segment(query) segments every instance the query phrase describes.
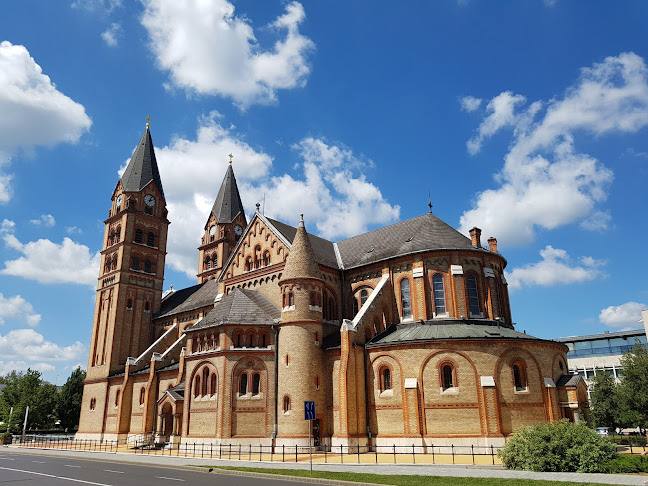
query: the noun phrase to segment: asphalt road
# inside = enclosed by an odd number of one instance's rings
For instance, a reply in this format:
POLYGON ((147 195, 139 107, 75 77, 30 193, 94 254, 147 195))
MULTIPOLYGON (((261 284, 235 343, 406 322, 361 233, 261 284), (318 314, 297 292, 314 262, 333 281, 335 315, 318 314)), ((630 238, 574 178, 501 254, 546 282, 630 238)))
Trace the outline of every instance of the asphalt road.
POLYGON ((82 459, 54 457, 49 455, 4 453, 0 452, 0 485, 43 486, 80 486, 84 485, 107 486, 127 486, 131 485, 144 486, 179 486, 183 483, 193 486, 213 485, 242 486, 256 486, 267 485, 270 481, 273 486, 304 484, 299 482, 219 474, 215 472, 205 473, 179 468, 172 468, 129 464, 82 459))

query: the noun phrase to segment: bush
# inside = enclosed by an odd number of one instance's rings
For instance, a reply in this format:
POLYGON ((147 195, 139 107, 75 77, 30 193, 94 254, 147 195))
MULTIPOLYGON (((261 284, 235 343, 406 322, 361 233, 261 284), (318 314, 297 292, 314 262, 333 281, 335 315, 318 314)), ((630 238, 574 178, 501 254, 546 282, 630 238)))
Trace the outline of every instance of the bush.
POLYGON ((0 444, 5 444, 7 445, 12 443, 12 439, 13 437, 11 433, 12 432, 5 432, 0 434, 0 444))
POLYGON ((607 465, 606 472, 613 473, 635 473, 648 472, 648 457, 625 454, 621 454, 616 458, 611 460, 607 465))
POLYGON ((497 454, 508 469, 520 469, 540 472, 544 471, 567 472, 605 472, 608 463, 617 456, 615 444, 610 440, 597 434, 583 423, 577 424, 565 420, 558 422, 543 423, 520 428, 497 454))
POLYGON ((627 445, 625 446, 631 445, 634 447, 641 447, 647 445, 647 440, 645 436, 615 436, 611 438, 616 444, 623 445, 627 445))

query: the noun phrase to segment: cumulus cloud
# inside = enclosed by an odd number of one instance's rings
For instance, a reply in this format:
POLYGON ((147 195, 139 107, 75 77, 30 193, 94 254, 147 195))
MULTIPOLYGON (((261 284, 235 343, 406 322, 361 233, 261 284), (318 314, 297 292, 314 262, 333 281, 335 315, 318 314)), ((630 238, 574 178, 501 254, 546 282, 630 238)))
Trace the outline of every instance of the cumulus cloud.
POLYGON ((305 138, 292 147, 300 160, 292 174, 272 174, 273 157, 252 147, 240 138, 234 127, 224 128, 220 115, 213 113, 200 119, 195 141, 177 136, 168 146, 156 148, 156 156, 163 181, 171 225, 169 231, 166 263, 194 278, 198 267, 196 248, 199 244, 207 219, 228 164, 227 154, 234 154, 234 169, 244 206, 249 212, 253 211, 256 202, 265 201, 265 215, 296 224, 300 213, 305 214, 311 231, 330 238, 350 236, 366 229, 368 225, 389 223, 398 218, 400 208, 385 201, 379 189, 366 178, 365 172, 371 168, 372 162, 355 156, 350 149, 327 143, 322 139, 305 138))
POLYGON ((91 122, 83 106, 57 90, 48 76, 43 73, 41 68, 30 55, 27 49, 21 45, 14 45, 6 40, 0 43, 0 203, 7 203, 12 197, 11 181, 13 177, 7 170, 10 160, 18 150, 31 148, 37 146, 52 146, 61 142, 76 143, 82 134, 90 128, 91 122))
POLYGON ((470 112, 477 110, 480 106, 483 100, 472 96, 466 96, 461 99, 461 107, 463 111, 470 112))
POLYGON ((101 32, 101 37, 107 45, 111 47, 115 47, 118 45, 120 37, 122 36, 122 29, 120 23, 112 23, 102 34, 101 32))
POLYGON ((60 245, 47 239, 42 239, 22 244, 15 235, 15 223, 5 219, 0 227, 0 237, 4 240, 5 246, 23 255, 15 260, 4 260, 5 269, 0 270, 0 274, 16 276, 42 283, 67 283, 88 285, 95 288, 101 256, 99 252, 92 254, 87 246, 75 242, 69 238, 65 237, 60 245))
POLYGON ((71 345, 63 347, 45 339, 43 335, 38 333, 32 329, 17 329, 11 331, 4 335, 0 335, 0 356, 5 360, 17 360, 30 362, 36 358, 40 361, 49 362, 69 361, 81 359, 85 353, 85 349, 82 343, 77 341, 71 345))
POLYGON ((504 92, 492 99, 487 106, 488 114, 468 143, 468 151, 476 154, 487 139, 506 127, 513 128, 513 137, 502 169, 496 178, 499 188, 486 190, 478 194, 473 208, 461 216, 461 231, 466 232, 473 226, 478 226, 508 244, 515 245, 527 244, 534 239, 536 227, 552 229, 580 221, 582 228, 600 230, 608 226, 611 219, 596 207, 607 198, 607 189, 613 178, 613 173, 591 155, 580 153, 575 148, 575 134, 586 132, 596 136, 636 132, 648 124, 648 70, 643 59, 633 53, 623 53, 581 70, 578 80, 560 97, 556 97, 547 102, 535 102, 522 109, 526 102, 523 96, 504 92))
POLYGON ((37 225, 41 225, 49 227, 52 227, 56 225, 55 218, 50 214, 44 214, 38 219, 33 219, 29 221, 32 224, 37 225))
POLYGON ((642 311, 648 309, 648 305, 631 301, 617 306, 610 306, 604 309, 602 309, 599 315, 599 320, 604 324, 611 327, 626 328, 634 328, 641 327, 642 311))
POLYGON ((24 319, 30 327, 37 326, 41 319, 41 315, 34 312, 33 305, 19 295, 11 297, 5 297, 0 291, 0 325, 4 324, 6 318, 24 319))
POLYGON ((267 26, 266 30, 276 33, 279 38, 271 48, 264 48, 257 41, 250 20, 235 16, 233 4, 225 0, 215 0, 208 2, 178 2, 171 0, 152 0, 147 2, 141 22, 148 32, 151 40, 150 45, 160 68, 169 72, 171 81, 175 86, 200 94, 218 95, 231 98, 242 107, 257 103, 270 103, 275 101, 278 90, 305 86, 310 69, 306 56, 315 47, 312 41, 300 33, 299 26, 305 19, 304 7, 298 2, 287 3, 283 14, 267 26))
POLYGON ((605 262, 589 257, 579 257, 580 264, 575 264, 566 251, 547 245, 540 253, 542 258, 539 262, 515 268, 510 272, 506 272, 506 278, 510 289, 515 290, 522 287, 541 286, 550 286, 586 282, 605 275, 601 269, 605 262))

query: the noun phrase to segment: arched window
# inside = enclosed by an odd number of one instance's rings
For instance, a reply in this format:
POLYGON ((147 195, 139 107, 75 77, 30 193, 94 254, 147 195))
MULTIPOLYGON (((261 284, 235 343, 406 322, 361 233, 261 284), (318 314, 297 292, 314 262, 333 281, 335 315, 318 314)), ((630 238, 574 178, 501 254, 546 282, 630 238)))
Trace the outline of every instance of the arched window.
POLYGON ((253 383, 252 384, 252 395, 258 395, 260 391, 260 374, 258 373, 254 373, 252 379, 253 383))
POLYGON ((526 371, 524 364, 518 361, 512 364, 512 369, 515 391, 523 391, 527 389, 528 385, 526 371))
POLYGON ((259 268, 261 265, 262 260, 261 257, 261 250, 260 246, 257 245, 254 250, 254 268, 259 268))
POLYGON ((434 311, 434 316, 446 315, 446 307, 443 275, 439 273, 435 273, 432 280, 434 311))
POLYGON ((147 273, 153 273, 152 270, 152 262, 148 259, 146 259, 144 263, 144 271, 147 273))
POLYGON ((288 305, 290 306, 294 306, 294 296, 293 292, 289 292, 288 297, 288 305))
POLYGON ((155 237, 154 233, 150 232, 147 235, 147 245, 152 247, 155 246, 155 237))
POLYGON ((265 250, 263 256, 263 265, 265 266, 269 266, 271 262, 271 256, 269 251, 267 250, 265 250))
POLYGON ((318 390, 319 390, 320 384, 319 376, 317 374, 315 377, 315 389, 318 390))
POLYGON ((127 302, 127 310, 132 310, 132 299, 128 299, 127 302))
POLYGON ((335 306, 335 302, 332 296, 329 300, 329 319, 334 320, 337 318, 337 315, 335 306))
POLYGON ((203 268, 204 270, 208 270, 210 267, 210 261, 209 259, 205 259, 203 268))
POLYGON ((318 332, 315 332, 314 336, 314 340, 316 345, 319 345, 320 341, 319 334, 318 332))
POLYGON ((212 268, 217 268, 218 266, 218 255, 219 254, 215 253, 212 258, 212 268))
POLYGON ((244 373, 240 376, 239 387, 239 395, 243 395, 247 394, 248 374, 244 373))
POLYGON ((135 242, 138 243, 142 243, 143 233, 141 229, 136 229, 135 234, 135 242))
POLYGON ((410 288, 410 284, 409 279, 405 278, 400 281, 400 292, 401 302, 402 318, 404 319, 412 317, 411 304, 410 288))
POLYGON ((469 274, 467 278, 467 282, 469 302, 470 316, 474 316, 476 317, 481 315, 480 310, 479 300, 478 293, 477 280, 474 274, 469 274))
POLYGON ((249 330, 246 336, 246 343, 247 347, 252 347, 250 348, 256 347, 256 334, 253 330, 249 330))
POLYGON ((446 363, 441 365, 441 375, 442 389, 445 390, 455 387, 454 372, 454 367, 450 363, 446 363))
POLYGON ((120 395, 121 391, 119 388, 116 392, 114 404, 115 407, 118 407, 119 403, 120 395))
POLYGON ((353 316, 354 318, 357 314, 359 310, 358 300, 354 297, 353 300, 353 316))
POLYGON ((315 293, 313 292, 311 292, 309 298, 310 296, 310 306, 316 306, 316 300, 315 293))
POLYGON ((252 259, 249 255, 245 261, 244 271, 248 271, 252 270, 252 259))
POLYGON ((366 289, 362 289, 360 293, 360 309, 364 305, 368 297, 368 292, 366 289))
POLYGON ((198 375, 195 377, 194 388, 194 397, 196 397, 200 396, 201 390, 201 380, 200 375, 198 375))
POLYGON ((242 332, 240 330, 234 331, 232 338, 233 346, 233 347, 238 348, 242 347, 242 340, 243 342, 242 336, 242 332))
POLYGON ((202 395, 205 396, 208 394, 209 374, 209 370, 206 366, 203 370, 202 375, 202 395))
POLYGON ((111 270, 116 270, 117 264, 117 258, 118 257, 114 256, 111 263, 111 270))
POLYGON ((391 369, 387 366, 383 366, 380 370, 379 374, 380 378, 380 388, 381 392, 392 389, 392 382, 391 369))
POLYGON ((288 367, 290 363, 290 359, 289 354, 286 354, 285 359, 285 363, 286 367, 288 367))
POLYGON ((145 306, 144 311, 145 313, 149 313, 150 311, 150 304, 147 300, 147 302, 145 302, 145 306))
POLYGON ((211 395, 215 395, 217 392, 217 377, 216 373, 212 373, 210 377, 210 387, 209 391, 211 395))
POLYGON ((96 399, 94 398, 93 397, 90 401, 90 410, 95 410, 96 406, 96 399))
POLYGON ((145 396, 145 387, 142 387, 140 390, 139 404, 142 405, 144 404, 145 396))
POLYGON ((290 396, 286 395, 285 397, 284 395, 283 406, 283 411, 284 413, 288 413, 291 409, 291 403, 290 396))
POLYGON ((119 225, 116 230, 115 235, 114 243, 119 243, 121 238, 121 228, 119 225))
POLYGON ((268 346, 268 337, 266 333, 265 332, 261 332, 259 336, 259 347, 264 348, 268 346))
POLYGON ((131 269, 136 270, 140 270, 140 261, 138 257, 132 257, 131 262, 131 269))

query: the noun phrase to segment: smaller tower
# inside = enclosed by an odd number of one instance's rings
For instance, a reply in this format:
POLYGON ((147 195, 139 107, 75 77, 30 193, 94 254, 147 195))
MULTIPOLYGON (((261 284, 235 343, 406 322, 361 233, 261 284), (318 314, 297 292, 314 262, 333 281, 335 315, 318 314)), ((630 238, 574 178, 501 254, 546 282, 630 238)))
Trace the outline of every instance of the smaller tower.
POLYGON ((210 214, 204 228, 204 233, 199 251, 198 283, 202 283, 208 280, 218 278, 226 261, 247 224, 245 215, 232 165, 232 157, 230 153, 230 161, 224 178, 210 214))
POLYGON ((315 401, 317 420, 323 419, 325 415, 326 399, 323 352, 321 348, 323 326, 322 307, 323 280, 306 231, 302 216, 289 253, 279 285, 282 293, 282 314, 280 326, 278 351, 279 355, 278 386, 277 405, 279 409, 278 418, 278 443, 306 444, 308 439, 309 425, 304 419, 304 401, 315 401))

